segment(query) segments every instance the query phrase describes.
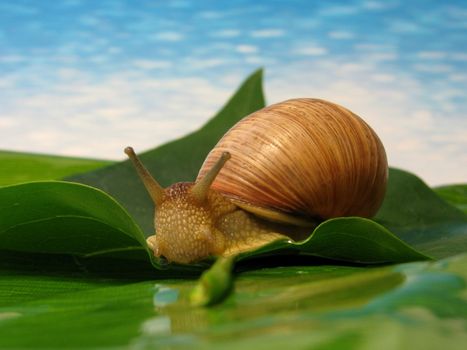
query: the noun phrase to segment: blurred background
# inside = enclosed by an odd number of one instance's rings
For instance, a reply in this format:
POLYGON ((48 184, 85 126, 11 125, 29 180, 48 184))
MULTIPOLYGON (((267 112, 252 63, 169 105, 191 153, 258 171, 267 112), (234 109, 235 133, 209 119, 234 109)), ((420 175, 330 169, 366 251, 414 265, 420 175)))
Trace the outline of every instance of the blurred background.
POLYGON ((243 80, 257 68, 265 68, 264 87, 268 104, 294 97, 319 97, 342 104, 361 116, 375 129, 385 144, 390 164, 414 172, 431 185, 467 182, 467 1, 401 0, 322 1, 300 0, 213 1, 49 0, 0 0, 0 149, 119 160, 124 158, 122 148, 129 144, 142 151, 181 136, 200 127, 219 110, 243 80))

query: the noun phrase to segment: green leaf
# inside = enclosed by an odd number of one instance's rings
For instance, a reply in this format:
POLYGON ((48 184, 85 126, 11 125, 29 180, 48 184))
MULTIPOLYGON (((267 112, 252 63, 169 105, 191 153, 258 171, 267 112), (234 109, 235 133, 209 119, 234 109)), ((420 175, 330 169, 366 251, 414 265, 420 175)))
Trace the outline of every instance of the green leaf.
MULTIPOLYGON (((372 220, 356 217, 342 217, 328 220, 319 225, 304 242, 277 241, 256 250, 240 255, 240 259, 250 258, 259 255, 271 255, 282 250, 287 251, 292 254, 296 251, 300 254, 340 261, 368 264, 405 262, 429 259, 429 257, 413 249, 385 228, 372 220)), ((278 255, 278 259, 284 259, 282 255, 278 255)))
POLYGON ((465 220, 466 216, 461 212, 447 203, 443 200, 419 178, 413 174, 399 169, 390 168, 388 186, 384 202, 376 217, 377 220, 392 227, 412 227, 425 226, 442 222, 465 220))
POLYGON ((368 263, 373 263, 404 262, 427 259, 428 257, 424 255, 407 245, 388 230, 375 222, 367 219, 355 217, 346 217, 333 219, 327 221, 318 226, 311 236, 303 243, 299 245, 300 249, 304 252, 327 258, 351 262, 368 263))
POLYGON ((35 154, 5 151, 0 151, 0 162, 2 171, 0 173, 0 186, 32 181, 55 180, 74 174, 87 172, 113 163, 110 161, 56 156, 39 154, 35 154))
POLYGON ((0 207, 1 211, 0 230, 0 250, 55 254, 69 254, 83 257, 100 256, 116 256, 120 258, 140 259, 149 261, 144 236, 127 212, 114 200, 103 192, 85 185, 72 183, 52 182, 35 182, 9 186, 0 188, 0 207))
MULTIPOLYGON (((185 181, 194 181, 201 166, 206 156, 225 132, 239 120, 245 116, 263 107, 265 103, 262 88, 262 70, 258 70, 245 81, 216 116, 200 129, 178 140, 168 143, 150 151, 140 154, 141 159, 160 184, 164 187, 176 182, 185 181)), ((130 163, 126 161, 112 166, 81 175, 73 176, 67 179, 100 188, 111 195, 127 209, 148 236, 154 232, 153 221, 153 204, 130 163)), ((122 143, 122 155, 124 147, 128 144, 122 143)))
POLYGON ((388 187, 382 207, 376 215, 375 220, 387 228, 408 244, 428 255, 438 258, 450 256, 467 251, 467 215, 444 201, 420 179, 414 175, 398 169, 390 169, 388 187))
POLYGON ((467 215, 467 184, 459 184, 457 185, 450 185, 442 186, 435 188, 434 187, 434 191, 442 198, 450 204, 456 207, 462 211, 467 215))
POLYGON ((10 349, 25 348, 114 348, 228 349, 249 348, 261 349, 304 348, 337 349, 441 349, 463 349, 467 336, 466 326, 467 304, 467 254, 435 262, 421 262, 374 268, 329 265, 268 268, 242 273, 237 277, 235 293, 230 295, 223 304, 210 308, 194 308, 189 306, 187 296, 197 282, 186 280, 146 280, 100 277, 87 274, 43 274, 39 276, 36 271, 24 271, 20 276, 1 270, 0 305, 0 348, 10 349))

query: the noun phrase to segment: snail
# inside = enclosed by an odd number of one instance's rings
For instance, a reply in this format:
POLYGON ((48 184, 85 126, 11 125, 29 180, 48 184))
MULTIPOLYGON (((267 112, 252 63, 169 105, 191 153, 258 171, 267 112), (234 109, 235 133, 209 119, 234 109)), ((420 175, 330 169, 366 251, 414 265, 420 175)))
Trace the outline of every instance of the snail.
POLYGON ((306 98, 289 100, 266 107, 243 118, 225 134, 206 158, 194 183, 186 182, 176 183, 165 189, 158 184, 140 161, 131 147, 125 149, 155 204, 155 224, 156 234, 148 237, 147 242, 156 257, 163 257, 170 262, 185 264, 196 262, 211 256, 228 256, 264 245, 278 239, 299 240, 305 238, 312 228, 322 221, 332 217, 349 216, 373 217, 381 205, 385 194, 388 172, 387 158, 383 145, 374 131, 359 117, 345 108, 325 100, 306 98))

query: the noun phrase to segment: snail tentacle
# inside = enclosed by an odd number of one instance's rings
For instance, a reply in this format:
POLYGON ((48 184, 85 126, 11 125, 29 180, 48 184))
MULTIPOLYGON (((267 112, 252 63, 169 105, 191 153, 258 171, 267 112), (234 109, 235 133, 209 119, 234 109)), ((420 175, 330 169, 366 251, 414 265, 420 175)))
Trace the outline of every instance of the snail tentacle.
POLYGON ((164 199, 164 190, 156 180, 152 176, 147 169, 142 163, 138 157, 135 153, 132 147, 129 146, 124 149, 124 153, 128 155, 134 166, 146 189, 157 207, 161 205, 164 199))
POLYGON ((202 203, 206 200, 209 189, 211 185, 223 167, 226 161, 231 157, 229 152, 223 152, 217 161, 212 167, 204 176, 204 177, 197 181, 191 190, 193 197, 201 203, 202 203))

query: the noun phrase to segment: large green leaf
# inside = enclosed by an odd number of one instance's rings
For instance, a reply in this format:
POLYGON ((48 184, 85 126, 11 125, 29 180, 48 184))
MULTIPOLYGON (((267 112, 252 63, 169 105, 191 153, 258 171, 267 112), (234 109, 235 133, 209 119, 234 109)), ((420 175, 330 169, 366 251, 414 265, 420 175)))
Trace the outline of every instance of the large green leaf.
POLYGON ((443 200, 421 180, 414 175, 398 169, 390 169, 387 193, 382 207, 377 214, 375 219, 384 226, 396 234, 407 243, 431 256, 439 258, 453 255, 467 251, 467 215, 443 200))
POLYGON ((71 157, 65 157, 48 155, 24 153, 7 151, 0 151, 0 162, 1 166, 0 179, 0 186, 30 181, 49 180, 56 180, 74 174, 88 172, 112 163, 112 162, 103 160, 87 159, 71 157))
POLYGON ((7 186, 0 189, 0 206, 1 210, 0 231, 0 250, 37 253, 68 254, 85 257, 94 256, 125 256, 147 260, 147 253, 144 236, 139 228, 123 208, 104 192, 85 185, 65 182, 36 182, 7 186))
POLYGON ((309 255, 316 257, 358 263, 372 264, 379 263, 402 262, 429 259, 429 257, 407 245, 384 227, 371 220, 357 217, 342 217, 328 220, 320 224, 310 235, 307 239, 301 242, 295 242, 286 240, 274 242, 256 250, 242 254, 239 260, 260 255, 271 255, 279 251, 285 251, 289 254, 309 255))
POLYGON ((243 273, 237 278, 235 292, 222 305, 208 309, 190 307, 185 300, 193 285, 193 281, 181 280, 152 281, 148 280, 97 277, 84 273, 72 275, 61 273, 39 276, 34 268, 19 275, 10 270, 1 269, 0 308, 0 348, 10 349, 27 348, 104 348, 121 349, 125 348, 148 349, 159 348, 182 349, 236 349, 240 348, 271 349, 291 348, 296 349, 318 348, 323 349, 463 349, 467 340, 467 289, 467 254, 435 262, 419 262, 387 267, 370 268, 322 265, 318 266, 270 268, 243 273))
POLYGON ((449 203, 454 206, 461 210, 467 215, 467 184, 460 184, 458 185, 451 185, 441 186, 433 189, 437 194, 449 203))
POLYGON ((351 262, 368 263, 380 263, 409 261, 426 259, 427 257, 407 245, 382 226, 370 220, 356 217, 348 217, 346 218, 337 218, 326 221, 317 227, 309 239, 297 245, 303 253, 307 253, 327 258, 351 262))

